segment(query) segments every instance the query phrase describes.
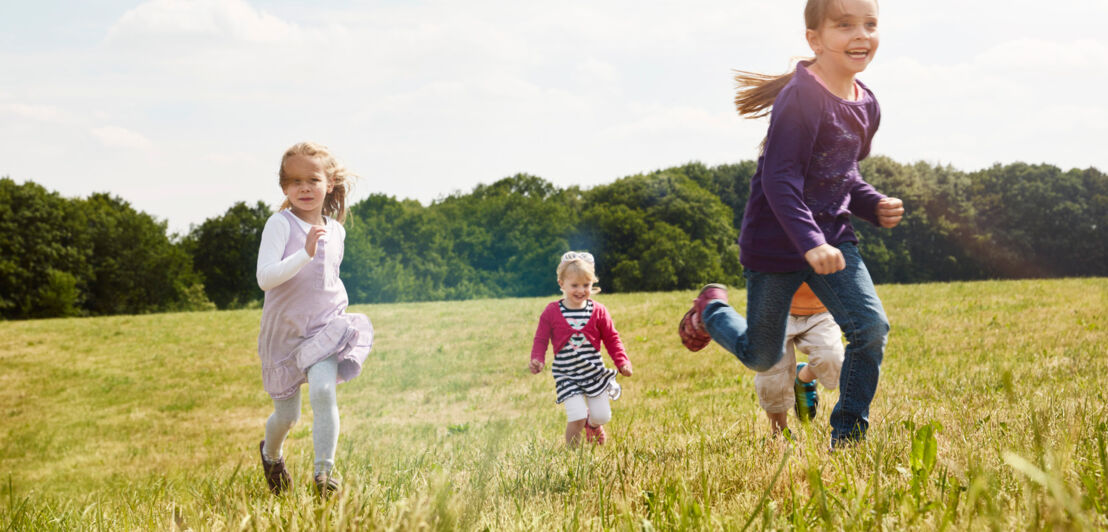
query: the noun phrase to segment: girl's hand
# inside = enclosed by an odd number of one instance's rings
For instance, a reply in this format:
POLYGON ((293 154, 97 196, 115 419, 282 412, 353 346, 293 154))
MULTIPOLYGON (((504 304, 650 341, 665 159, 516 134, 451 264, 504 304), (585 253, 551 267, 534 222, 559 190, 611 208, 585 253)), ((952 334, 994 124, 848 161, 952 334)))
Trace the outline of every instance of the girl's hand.
POLYGON ((817 274, 824 275, 834 273, 845 269, 845 260, 840 250, 829 244, 823 244, 807 251, 804 256, 805 259, 817 274))
POLYGON ((633 372, 630 362, 617 368, 620 374, 626 377, 631 377, 633 372))
POLYGON ((318 242, 320 238, 326 236, 326 230, 325 226, 312 226, 307 233, 305 245, 305 250, 310 257, 314 258, 318 242))
POLYGON ((880 226, 887 228, 894 228, 901 220, 904 213, 903 203, 900 199, 887 197, 880 200, 877 205, 876 212, 880 226))
POLYGON ((537 374, 541 372, 544 366, 543 362, 535 359, 531 359, 529 364, 529 368, 532 374, 537 374))

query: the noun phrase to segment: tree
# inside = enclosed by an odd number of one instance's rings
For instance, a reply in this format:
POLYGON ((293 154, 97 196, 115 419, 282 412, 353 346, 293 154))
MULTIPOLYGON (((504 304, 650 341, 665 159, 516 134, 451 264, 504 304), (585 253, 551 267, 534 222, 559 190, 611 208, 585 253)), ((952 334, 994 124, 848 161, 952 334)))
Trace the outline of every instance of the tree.
POLYGON ((414 200, 399 201, 392 197, 374 194, 351 207, 350 216, 353 220, 347 227, 347 257, 342 268, 344 281, 353 301, 376 302, 409 301, 451 298, 447 295, 455 286, 457 276, 466 274, 468 265, 451 265, 451 243, 447 221, 414 200), (355 265, 352 260, 367 261, 355 265))
POLYGON ((345 224, 346 236, 343 263, 340 270, 340 275, 351 302, 391 302, 415 299, 408 296, 417 292, 419 285, 418 280, 412 272, 404 267, 400 256, 388 254, 382 247, 374 245, 372 235, 373 227, 356 212, 352 210, 346 218, 345 224))
POLYGON ((0 314, 5 318, 30 318, 148 312, 203 307, 207 300, 200 295, 202 287, 199 277, 193 272, 187 251, 166 237, 166 224, 135 210, 126 201, 104 194, 94 194, 85 199, 66 199, 31 182, 18 186, 9 178, 0 179, 0 230, 6 236, 0 240, 0 314))
POLYGON ((75 204, 33 182, 17 185, 11 178, 0 178, 0 262, 0 318, 13 319, 80 315, 85 301, 85 290, 92 276, 85 215, 75 204))
POLYGON ((602 280, 618 291, 689 289, 710 281, 741 285, 741 267, 738 261, 737 232, 732 224, 733 212, 716 197, 680 172, 667 170, 650 174, 627 177, 608 185, 596 187, 585 194, 585 213, 581 227, 581 240, 592 242, 603 261, 597 268, 602 280))
POLYGON ((192 228, 185 242, 191 255, 193 268, 203 279, 206 295, 219 309, 238 308, 263 298, 264 294, 258 286, 256 277, 257 259, 263 228, 273 211, 264 203, 259 201, 253 207, 238 201, 221 216, 208 219, 198 226, 192 228))
POLYGON ((968 183, 964 174, 947 167, 934 167, 922 162, 907 167, 884 157, 872 157, 861 163, 862 174, 879 192, 902 199, 905 205, 905 216, 898 226, 890 231, 856 218, 854 225, 868 268, 876 282, 920 282, 978 278, 982 276, 974 253, 965 245, 966 237, 964 231, 973 215, 973 209, 966 202, 964 191, 968 183))
POLYGON ((143 313, 182 308, 191 299, 190 290, 194 285, 202 284, 200 277, 193 271, 191 259, 183 246, 172 243, 166 233, 166 223, 134 209, 125 200, 102 193, 96 193, 78 202, 88 224, 89 262, 92 270, 85 307, 91 314, 101 315, 131 313, 143 313))
POLYGON ((573 195, 559 189, 541 178, 524 174, 518 174, 489 185, 480 185, 468 196, 453 196, 431 207, 455 224, 463 222, 467 227, 466 233, 454 232, 459 258, 486 274, 501 296, 538 296, 556 291, 553 271, 561 254, 569 248, 568 236, 574 227, 571 215, 573 195), (476 232, 469 227, 481 229, 476 232))

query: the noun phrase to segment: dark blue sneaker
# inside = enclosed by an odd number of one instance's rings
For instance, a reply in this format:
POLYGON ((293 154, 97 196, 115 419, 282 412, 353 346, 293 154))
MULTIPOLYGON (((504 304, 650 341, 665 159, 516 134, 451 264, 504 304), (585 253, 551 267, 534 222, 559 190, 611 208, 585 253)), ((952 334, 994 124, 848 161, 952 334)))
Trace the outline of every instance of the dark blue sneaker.
POLYGON ((795 409, 798 419, 805 422, 815 418, 819 401, 815 380, 807 383, 800 381, 799 376, 800 370, 808 364, 800 363, 797 366, 797 376, 794 381, 795 405, 795 409))

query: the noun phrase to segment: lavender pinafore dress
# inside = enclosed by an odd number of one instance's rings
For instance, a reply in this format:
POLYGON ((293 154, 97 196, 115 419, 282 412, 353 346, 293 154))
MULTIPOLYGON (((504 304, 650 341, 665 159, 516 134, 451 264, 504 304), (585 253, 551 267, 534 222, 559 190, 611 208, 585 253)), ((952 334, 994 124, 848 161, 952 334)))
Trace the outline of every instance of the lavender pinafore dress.
MULTIPOLYGON (((295 394, 301 384, 307 381, 306 372, 309 366, 337 354, 339 362, 337 382, 344 382, 357 377, 372 346, 373 327, 366 315, 345 313, 348 302, 347 292, 339 276, 339 269, 343 256, 343 243, 338 232, 328 231, 327 242, 320 241, 314 258, 289 280, 265 292, 258 347, 265 390, 275 399, 285 399, 295 394)), ((290 233, 282 258, 292 255, 305 246, 306 232, 292 213, 286 210, 281 212, 289 221, 290 233)))

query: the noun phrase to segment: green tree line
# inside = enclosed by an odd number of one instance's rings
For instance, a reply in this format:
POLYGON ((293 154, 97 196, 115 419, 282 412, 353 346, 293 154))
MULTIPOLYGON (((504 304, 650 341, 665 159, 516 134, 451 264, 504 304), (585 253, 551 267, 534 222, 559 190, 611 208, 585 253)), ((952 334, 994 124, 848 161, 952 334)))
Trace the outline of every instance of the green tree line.
MULTIPOLYGON (((736 240, 755 165, 753 161, 711 167, 696 163, 621 178, 592 188, 560 188, 536 176, 519 174, 438 199, 430 204, 375 194, 350 206, 342 278, 354 303, 539 296, 557 293, 554 269, 563 251, 587 249, 596 256, 601 288, 612 292, 690 289, 709 281, 742 285, 736 240)), ((166 234, 166 224, 105 193, 81 199, 64 198, 33 183, 18 184, 6 177, 0 184, 0 316, 9 319, 255 306, 262 296, 253 275, 261 231, 272 210, 267 205, 238 203, 180 236, 166 234)), ((979 279, 1108 275, 1108 175, 1094 169, 1064 171, 1051 165, 1008 164, 969 173, 930 163, 901 164, 884 157, 873 157, 862 162, 862 173, 879 191, 903 199, 908 212, 899 227, 889 230, 854 221, 867 264, 877 283, 908 283, 979 279)))
POLYGON ((192 258, 185 247, 171 241, 166 234, 166 223, 134 209, 125 201, 100 192, 83 199, 66 199, 32 182, 19 185, 7 177, 0 181, 0 316, 6 319, 142 313, 203 308, 211 305, 204 293, 204 278, 194 270, 192 258))

